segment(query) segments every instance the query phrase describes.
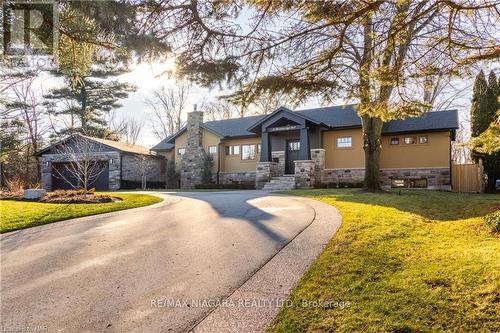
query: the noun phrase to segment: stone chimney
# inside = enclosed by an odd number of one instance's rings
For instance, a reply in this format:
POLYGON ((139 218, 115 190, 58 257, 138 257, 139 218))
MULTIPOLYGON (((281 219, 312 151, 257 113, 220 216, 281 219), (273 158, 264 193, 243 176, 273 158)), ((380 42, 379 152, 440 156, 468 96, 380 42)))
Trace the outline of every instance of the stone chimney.
POLYGON ((185 153, 181 158, 181 172, 180 176, 181 180, 181 188, 194 188, 194 186, 202 183, 202 172, 205 153, 202 144, 202 130, 201 125, 203 122, 203 112, 199 111, 196 111, 196 104, 193 109, 195 110, 187 114, 187 144, 185 153))

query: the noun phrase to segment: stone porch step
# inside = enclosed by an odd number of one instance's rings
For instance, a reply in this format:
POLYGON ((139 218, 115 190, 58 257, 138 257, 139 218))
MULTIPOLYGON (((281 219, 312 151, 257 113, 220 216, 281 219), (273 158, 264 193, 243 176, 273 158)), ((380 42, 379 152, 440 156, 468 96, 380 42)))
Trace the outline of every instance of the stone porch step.
POLYGON ((264 185, 263 189, 272 191, 277 190, 290 190, 295 188, 295 177, 293 176, 281 176, 279 177, 272 177, 270 181, 264 185))

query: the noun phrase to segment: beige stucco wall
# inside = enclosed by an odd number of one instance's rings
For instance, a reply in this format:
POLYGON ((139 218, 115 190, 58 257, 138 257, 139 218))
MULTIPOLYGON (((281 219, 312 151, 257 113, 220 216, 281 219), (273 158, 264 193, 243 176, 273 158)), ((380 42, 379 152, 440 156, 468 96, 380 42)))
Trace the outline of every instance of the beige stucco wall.
MULTIPOLYGON (((208 153, 208 147, 213 145, 219 147, 216 149, 220 150, 219 149, 220 138, 216 135, 202 128, 202 142, 204 150, 208 153)), ((175 147, 172 153, 174 157, 177 169, 180 169, 181 163, 180 155, 178 155, 178 148, 186 148, 187 144, 187 132, 185 132, 175 139, 175 147)), ((218 167, 219 159, 217 155, 213 155, 214 162, 214 166, 212 170, 214 172, 216 172, 218 167)))
POLYGON ((202 131, 202 141, 203 147, 206 153, 208 153, 208 147, 211 146, 217 146, 217 154, 213 154, 212 157, 213 157, 214 165, 212 169, 212 172, 217 172, 218 168, 219 158, 218 156, 220 147, 219 148, 220 139, 218 136, 204 129, 202 131))
POLYGON ((364 155, 362 135, 361 129, 349 129, 347 130, 343 130, 327 131, 323 132, 323 136, 322 140, 325 151, 325 168, 357 168, 364 167, 364 155), (336 141, 338 137, 345 137, 350 135, 352 138, 352 148, 338 148, 336 145, 336 141))
MULTIPOLYGON (((444 132, 436 132, 400 135, 391 135, 383 136, 380 163, 380 168, 413 168, 436 167, 449 167, 450 155, 450 131, 444 132), (406 145, 402 143, 404 136, 409 136, 412 135, 419 136, 424 135, 428 136, 428 144, 420 144, 406 145), (393 137, 399 137, 400 141, 400 145, 390 145, 390 139, 393 137)), ((329 169, 346 168, 364 168, 364 155, 362 135, 361 129, 343 130, 327 131, 323 133, 323 146, 325 150, 325 168, 329 169), (351 148, 340 148, 336 147, 336 138, 346 136, 351 136, 353 144, 351 148)))
POLYGON ((259 153, 255 154, 257 155, 255 160, 241 160, 241 147, 240 150, 240 155, 232 156, 225 156, 225 146, 237 145, 250 144, 260 144, 260 138, 245 138, 241 139, 226 140, 222 143, 221 152, 221 172, 237 172, 250 171, 255 172, 256 168, 256 164, 260 158, 259 153))
POLYGON ((448 167, 450 166, 450 131, 446 132, 438 132, 411 134, 390 136, 383 136, 382 149, 380 163, 380 168, 407 168, 448 167), (402 143, 404 136, 413 136, 417 136, 428 135, 428 144, 418 144, 406 145, 402 143), (399 137, 400 145, 390 145, 390 140, 394 137, 399 137))

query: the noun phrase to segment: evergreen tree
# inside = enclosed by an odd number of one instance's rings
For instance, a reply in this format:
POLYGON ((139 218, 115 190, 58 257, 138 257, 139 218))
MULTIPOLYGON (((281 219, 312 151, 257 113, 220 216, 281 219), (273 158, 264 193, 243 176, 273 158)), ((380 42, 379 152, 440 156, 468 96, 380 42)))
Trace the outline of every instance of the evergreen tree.
POLYGON ((482 70, 476 78, 473 93, 473 98, 471 108, 471 134, 473 145, 472 152, 472 156, 475 161, 482 159, 485 172, 488 176, 487 191, 495 191, 495 181, 500 178, 500 152, 494 151, 487 153, 482 152, 481 148, 485 143, 479 143, 477 138, 485 138, 492 137, 484 135, 496 120, 496 115, 500 107, 499 99, 500 93, 499 85, 495 73, 491 70, 487 83, 482 70))
POLYGON ((57 117, 69 117, 73 120, 68 122, 69 126, 60 130, 59 134, 65 135, 78 132, 91 136, 114 139, 114 133, 110 133, 107 127, 106 114, 115 109, 121 107, 119 100, 127 97, 129 92, 135 89, 130 85, 111 78, 121 72, 104 68, 92 68, 87 76, 81 78, 73 88, 68 77, 66 87, 52 89, 48 94, 44 96, 48 101, 48 104, 51 108, 51 114, 57 117))
POLYGON ((488 84, 485 78, 484 71, 483 73, 482 69, 476 77, 473 89, 473 95, 470 114, 471 122, 471 136, 474 137, 478 136, 488 127, 489 123, 487 115, 489 113, 486 111, 488 102, 487 103, 487 98, 488 84))

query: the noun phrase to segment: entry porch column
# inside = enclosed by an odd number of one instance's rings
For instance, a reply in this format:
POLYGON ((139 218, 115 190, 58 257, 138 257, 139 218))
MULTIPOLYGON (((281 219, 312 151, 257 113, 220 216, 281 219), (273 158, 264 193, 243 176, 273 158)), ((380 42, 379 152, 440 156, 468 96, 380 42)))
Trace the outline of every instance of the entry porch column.
POLYGON ((266 132, 262 132, 261 141, 261 151, 260 162, 268 162, 272 161, 271 155, 271 151, 270 142, 269 132, 265 131, 266 132))
POLYGON ((299 160, 310 160, 310 149, 309 140, 308 129, 307 127, 304 127, 300 128, 300 145, 299 156, 299 160))

